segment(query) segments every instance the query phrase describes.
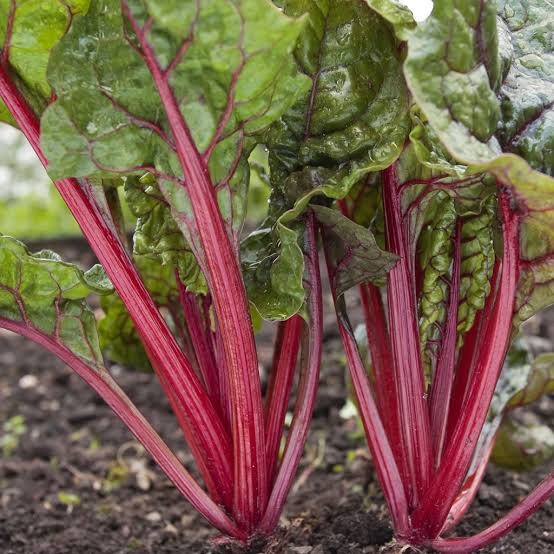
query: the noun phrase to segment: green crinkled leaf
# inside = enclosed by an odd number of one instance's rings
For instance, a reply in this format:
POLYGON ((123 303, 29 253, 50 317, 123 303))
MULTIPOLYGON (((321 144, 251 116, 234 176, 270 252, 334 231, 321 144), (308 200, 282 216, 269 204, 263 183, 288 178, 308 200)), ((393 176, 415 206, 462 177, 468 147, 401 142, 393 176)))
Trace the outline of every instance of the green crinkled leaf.
MULTIPOLYGON (((0 0, 0 46, 3 51, 6 46, 7 34, 9 38, 9 52, 8 59, 10 71, 26 98, 37 112, 42 112, 51 94, 51 90, 46 78, 47 64, 51 50, 64 35, 71 20, 87 11, 90 0, 15 0, 0 0), (11 34, 8 31, 10 18, 13 18, 11 34)), ((4 104, 0 100, 0 121, 16 124, 4 104)))
POLYGON ((94 314, 84 300, 91 294, 109 295, 113 290, 101 267, 97 265, 85 273, 73 264, 63 262, 57 254, 47 250, 31 254, 22 243, 10 237, 0 235, 0 316, 48 335, 58 342, 62 343, 78 356, 97 367, 102 367, 102 357, 99 346, 94 314))
POLYGON ((487 298, 491 291, 491 282, 495 260, 494 237, 494 219, 496 215, 496 197, 489 194, 481 205, 481 209, 474 212, 469 212, 462 218, 461 235, 460 295, 458 313, 458 333, 460 337, 469 331, 473 325, 477 312, 483 309, 487 298))
POLYGON ((274 227, 269 220, 258 229, 247 237, 241 244, 241 257, 244 279, 249 299, 261 316, 267 320, 283 320, 287 319, 299 311, 304 303, 305 293, 303 286, 304 259, 301 247, 299 243, 303 234, 304 226, 302 222, 294 222, 290 227, 277 223, 274 227))
POLYGON ((366 0, 366 3, 392 25, 396 35, 401 40, 407 40, 410 33, 417 25, 409 8, 397 0, 366 0))
POLYGON ((552 202, 554 187, 554 85, 554 12, 549 5, 537 0, 502 0, 498 2, 498 17, 493 13, 496 9, 495 2, 440 0, 435 3, 433 14, 408 40, 409 54, 404 68, 408 84, 429 125, 456 161, 470 165, 473 172, 489 171, 503 184, 511 188, 515 207, 520 215, 520 254, 522 261, 516 304, 515 326, 554 301, 554 214, 552 202))
MULTIPOLYGON (((131 368, 145 371, 151 369, 151 365, 137 332, 134 324, 124 304, 115 292, 114 294, 101 298, 101 305, 105 316, 99 323, 100 346, 108 359, 131 368)), ((182 324, 180 311, 174 312, 174 306, 180 306, 174 268, 171 264, 162 265, 159 259, 143 256, 135 256, 135 263, 145 285, 157 306, 164 309, 168 314, 169 323, 174 327, 182 324)))
POLYGON ((181 279, 189 291, 196 294, 207 294, 207 284, 190 247, 176 223, 171 216, 170 210, 157 185, 150 179, 144 179, 140 181, 133 179, 128 179, 125 186, 125 198, 133 214, 137 219, 133 240, 133 253, 139 257, 148 257, 162 264, 177 268, 181 279))
POLYGON ((462 176, 467 172, 467 166, 457 163, 442 144, 435 132, 419 109, 414 105, 411 110, 411 114, 413 127, 409 135, 410 141, 419 162, 430 169, 435 173, 447 175, 462 176))
MULTIPOLYGON (((146 38, 163 69, 171 66, 169 81, 199 151, 214 147, 209 160, 210 176, 217 189, 220 209, 236 239, 244 220, 249 172, 247 159, 254 142, 251 137, 269 125, 282 114, 309 85, 308 80, 296 70, 291 53, 304 22, 285 16, 267 0, 205 0, 184 3, 151 0, 145 3, 131 1, 130 11, 140 26, 149 15, 154 19, 146 38), (188 42, 186 53, 178 54, 188 42)), ((43 145, 53 177, 98 175, 143 174, 146 168, 158 178, 160 188, 179 225, 187 226, 189 237, 194 224, 188 197, 181 181, 182 177, 158 91, 142 56, 134 47, 137 40, 124 18, 119 0, 93 0, 88 14, 77 21, 52 54, 49 67, 49 79, 59 98, 47 111, 42 122, 43 145)))
MULTIPOLYGON (((257 268, 284 257, 279 250, 287 231, 311 202, 327 202, 315 198, 321 196, 333 199, 342 198, 370 172, 386 168, 399 156, 409 129, 408 98, 402 75, 395 37, 383 19, 362 0, 333 2, 326 0, 285 0, 279 3, 287 15, 307 17, 307 24, 300 36, 295 52, 298 69, 311 78, 312 86, 263 136, 268 149, 272 191, 269 209, 269 219, 259 233, 268 239, 259 243, 261 250, 258 254, 250 247, 249 265, 257 268)), ((302 268, 299 258, 293 281, 295 288, 290 293, 283 290, 280 305, 286 308, 288 318, 295 313, 292 309, 300 306, 300 290, 295 286, 301 284, 302 268)), ((258 300, 264 290, 277 290, 260 275, 270 276, 268 271, 257 273, 260 278, 258 300)), ((249 244, 256 244, 259 237, 255 236, 249 244)), ((251 300, 254 289, 249 286, 251 300)))
POLYGON ((544 308, 554 303, 554 179, 546 175, 530 169, 524 160, 514 155, 505 155, 500 159, 495 160, 491 165, 503 181, 511 183, 515 208, 520 214, 520 275, 515 306, 514 325, 516 326, 544 308))
MULTIPOLYGON (((425 207, 421 207, 422 226, 418 242, 418 258, 423 275, 419 303, 419 323, 421 348, 424 353, 427 346, 427 340, 432 337, 433 330, 437 324, 442 326, 446 317, 446 302, 448 298, 449 290, 446 279, 450 271, 452 260, 453 237, 457 216, 453 199, 445 191, 439 191, 430 195, 426 200, 425 207)), ((431 376, 430 365, 426 363, 427 377, 431 376)))
POLYGON ((398 260, 398 256, 380 249, 372 233, 364 227, 357 224, 337 211, 321 206, 312 206, 318 220, 325 228, 327 232, 325 240, 332 239, 328 247, 335 262, 336 268, 332 284, 337 296, 343 295, 346 291, 355 286, 368 281, 382 281, 398 260))
POLYGON ((488 169, 488 165, 503 153, 517 153, 535 169, 552 175, 554 164, 554 65, 552 34, 554 27, 554 13, 549 5, 539 0, 500 0, 496 14, 496 2, 481 2, 477 0, 438 0, 430 17, 408 39, 408 55, 404 68, 407 81, 416 101, 444 145, 455 159, 466 164, 488 169))
POLYGON ((409 128, 407 91, 403 80, 395 40, 383 19, 361 0, 334 2, 289 0, 283 3, 285 12, 296 16, 307 13, 308 23, 300 38, 295 54, 299 68, 312 78, 312 88, 266 134, 266 143, 270 151, 271 178, 274 192, 271 204, 273 211, 279 214, 294 207, 289 217, 296 217, 316 194, 342 199, 354 184, 360 181, 368 172, 383 169, 391 164, 399 155, 409 128))

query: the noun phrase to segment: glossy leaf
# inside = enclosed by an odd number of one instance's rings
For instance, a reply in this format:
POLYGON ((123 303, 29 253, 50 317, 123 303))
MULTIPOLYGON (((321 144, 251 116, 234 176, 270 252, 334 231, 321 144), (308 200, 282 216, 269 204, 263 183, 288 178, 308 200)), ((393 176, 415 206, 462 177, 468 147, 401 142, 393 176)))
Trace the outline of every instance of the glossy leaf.
POLYGON ((554 17, 549 6, 540 1, 507 0, 499 2, 497 19, 495 2, 440 0, 434 3, 433 13, 409 38, 405 74, 416 101, 440 139, 457 161, 487 169, 491 161, 497 161, 490 169, 497 173, 502 161, 509 164, 509 159, 501 157, 502 153, 517 153, 536 170, 552 174, 554 163, 552 144, 552 126, 554 94, 554 73, 552 69, 553 46, 550 38, 554 17))
MULTIPOLYGON (((311 78, 311 86, 288 112, 265 133, 264 140, 268 148, 272 191, 268 220, 247 244, 254 245, 261 235, 267 237, 258 253, 249 246, 248 266, 258 268, 285 257, 280 250, 282 244, 292 244, 293 224, 311 202, 327 203, 318 196, 341 199, 371 171, 378 171, 390 165, 399 155, 409 129, 408 98, 402 74, 395 38, 383 19, 362 0, 318 1, 285 0, 279 3, 286 14, 296 17, 305 16, 307 23, 294 53, 299 70, 311 78)), ((278 312, 289 317, 302 306, 303 298, 299 288, 294 288, 272 299, 280 305, 278 312)), ((257 287, 252 286, 255 280, 248 278, 250 298, 263 298, 264 291, 277 290, 258 272, 259 281, 257 287)), ((301 284, 302 268, 299 249, 293 251, 298 261, 292 282, 296 285, 301 284)), ((303 231, 299 230, 296 236, 301 238, 303 231)), ((269 314, 262 306, 259 311, 269 314)))
POLYGON ((299 237, 302 237, 303 223, 294 223, 289 227, 278 223, 273 227, 269 220, 266 225, 261 227, 247 237, 241 244, 241 258, 243 266, 243 275, 249 299, 261 316, 267 320, 283 320, 287 319, 299 311, 304 303, 305 293, 303 286, 304 260, 299 237))
MULTIPOLYGON (((133 240, 133 253, 140 258, 146 257, 163 265, 168 266, 170 271, 177 267, 181 279, 186 286, 188 291, 197 294, 207 294, 207 284, 191 249, 173 218, 167 204, 155 182, 147 176, 140 181, 136 179, 128 179, 125 186, 125 196, 127 203, 137 220, 133 240)), ((163 272, 167 273, 164 267, 163 272)))
POLYGON ((85 273, 72 264, 63 262, 57 254, 47 250, 31 254, 22 243, 10 237, 0 235, 0 317, 27 326, 52 337, 58 342, 63 344, 79 357, 94 366, 102 367, 102 356, 99 347, 94 314, 87 306, 85 300, 90 294, 108 295, 113 291, 111 284, 100 266, 95 266, 85 273))
POLYGON ((130 12, 123 16, 119 0, 94 0, 87 16, 77 21, 51 57, 49 78, 59 100, 48 109, 43 120, 43 145, 50 162, 50 170, 53 177, 152 173, 159 181, 160 189, 193 248, 194 222, 187 194, 182 184, 182 174, 159 95, 145 61, 145 52, 135 47, 136 36, 129 36, 129 17, 139 26, 151 17, 146 39, 158 63, 162 67, 199 150, 206 151, 211 178, 218 191, 219 206, 235 240, 244 220, 249 172, 247 158, 254 143, 250 137, 276 120, 309 85, 306 78, 297 72, 290 54, 303 23, 284 16, 267 1, 242 0, 232 3, 222 0, 207 0, 196 3, 166 2, 131 3, 130 12))
POLYGON ((372 233, 335 210, 320 206, 312 206, 319 222, 326 229, 326 241, 329 237, 333 242, 327 246, 332 256, 336 267, 332 285, 338 297, 343 295, 346 291, 355 286, 370 281, 382 281, 398 260, 398 256, 382 250, 378 246, 372 233))
POLYGON ((552 231, 554 224, 551 200, 554 189, 552 147, 554 143, 554 83, 552 31, 554 16, 549 6, 540 1, 506 0, 498 2, 498 18, 494 2, 440 0, 435 3, 432 15, 409 38, 405 72, 409 87, 433 131, 456 161, 471 166, 472 172, 489 171, 502 183, 511 188, 514 198, 513 208, 521 215, 520 248, 521 270, 516 307, 515 326, 554 301, 554 246, 552 231))
POLYGON ((417 25, 409 8, 397 0, 366 0, 367 4, 378 13, 393 26, 396 36, 402 40, 407 40, 410 33, 417 25))
POLYGON ((352 1, 324 2, 289 0, 283 3, 285 12, 295 16, 307 14, 308 23, 300 38, 295 54, 299 68, 312 78, 312 87, 297 104, 276 123, 266 135, 266 143, 270 150, 270 164, 274 189, 278 189, 273 201, 281 212, 296 205, 295 213, 304 209, 310 198, 318 194, 334 198, 343 198, 351 187, 370 171, 383 169, 392 163, 399 155, 408 131, 408 100, 394 38, 382 19, 361 0, 352 1))
MULTIPOLYGON (((42 113, 51 94, 51 90, 46 77, 47 64, 51 50, 65 34, 71 21, 88 10, 89 0, 71 0, 67 1, 57 0, 1 0, 0 5, 0 47, 2 51, 2 64, 7 64, 18 86, 37 113, 42 113)), ((15 123, 11 115, 0 100, 0 120, 11 124, 15 123)))

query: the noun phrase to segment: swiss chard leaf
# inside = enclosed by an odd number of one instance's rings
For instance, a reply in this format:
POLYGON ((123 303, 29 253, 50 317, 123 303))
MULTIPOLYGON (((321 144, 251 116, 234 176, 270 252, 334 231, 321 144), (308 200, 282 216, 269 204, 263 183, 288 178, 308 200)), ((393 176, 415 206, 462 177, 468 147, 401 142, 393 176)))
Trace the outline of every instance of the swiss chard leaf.
POLYGON ((541 1, 505 0, 499 2, 497 15, 495 2, 440 0, 435 3, 432 15, 408 39, 409 54, 405 66, 406 78, 417 102, 448 149, 456 159, 471 165, 487 164, 501 154, 509 152, 518 154, 537 170, 552 174, 554 163, 551 132, 554 115, 554 72, 552 68, 552 27, 554 20, 550 7, 541 1))
POLYGON ((536 402, 542 395, 554 392, 554 353, 540 354, 532 361, 525 363, 510 363, 510 355, 505 366, 494 397, 486 430, 490 436, 497 436, 491 458, 493 462, 504 467, 517 470, 530 469, 545 462, 554 455, 554 434, 548 426, 537 423, 525 424, 511 416, 510 412, 516 408, 536 402))
POLYGON ((392 25, 397 37, 402 40, 407 40, 410 33, 417 25, 409 8, 402 4, 397 0, 366 0, 368 5, 392 25))
POLYGON ((398 256, 380 249, 373 235, 369 230, 346 217, 336 210, 320 206, 312 206, 318 220, 326 230, 326 236, 332 241, 328 248, 334 260, 335 270, 332 286, 338 296, 343 295, 346 291, 355 286, 369 281, 381 283, 398 260, 398 256))
POLYGON ((70 350, 93 367, 102 368, 102 356, 99 346, 94 313, 87 306, 85 300, 90 294, 110 294, 113 290, 109 281, 100 266, 95 266, 85 273, 72 264, 63 262, 58 255, 50 251, 43 251, 31 254, 22 243, 10 237, 0 235, 0 317, 30 328, 50 337, 70 350))
MULTIPOLYGON (((269 218, 249 243, 248 266, 253 267, 267 266, 266 277, 259 274, 259 281, 250 280, 250 298, 262 298, 268 291, 272 291, 272 306, 278 306, 278 313, 290 316, 301 306, 299 285, 303 272, 299 247, 294 248, 296 258, 293 290, 276 294, 276 288, 266 280, 271 277, 271 260, 283 260, 281 245, 293 244, 294 221, 304 212, 310 202, 322 202, 315 197, 342 198, 371 171, 377 171, 388 166, 399 156, 409 129, 408 99, 395 38, 383 19, 362 0, 348 1, 285 0, 279 3, 287 15, 307 17, 307 24, 300 36, 295 52, 298 69, 310 77, 312 86, 300 98, 265 134, 264 141, 269 150, 272 193, 270 200, 269 218), (257 255, 252 247, 261 234, 266 237, 257 255)), ((300 229, 295 236, 300 237, 304 234, 300 229)), ((262 307, 260 311, 269 315, 262 307)))
MULTIPOLYGON (((12 76, 27 100, 39 114, 43 111, 51 94, 51 90, 46 77, 47 65, 51 50, 64 35, 73 19, 87 11, 90 0, 1 0, 0 5, 0 47, 2 51, 2 63, 9 67, 12 76)), ((0 100, 0 120, 11 124, 15 123, 10 113, 0 100)))
MULTIPOLYGON (((408 56, 404 68, 408 84, 432 131, 423 137, 420 128, 416 134, 421 145, 430 140, 435 147, 427 145, 428 159, 443 161, 434 133, 455 161, 469 166, 468 172, 491 171, 501 184, 510 187, 513 197, 513 207, 520 215, 520 245, 521 269, 515 320, 515 326, 554 301, 554 245, 552 232, 554 221, 551 198, 554 190, 553 170, 554 118, 554 85, 552 29, 554 18, 551 8, 540 1, 507 0, 498 2, 498 15, 496 2, 439 0, 434 3, 433 14, 408 39, 408 56)), ((420 157, 426 158, 425 149, 420 147, 420 157)))
POLYGON ((290 227, 277 223, 275 228, 269 221, 250 235, 241 243, 241 257, 243 268, 243 275, 249 299, 262 318, 268 320, 283 320, 287 319, 300 310, 304 304, 305 292, 303 287, 304 259, 299 237, 303 237, 303 222, 293 222, 290 227))
POLYGON ((145 62, 145 51, 137 46, 137 37, 130 28, 131 24, 146 25, 145 38, 174 94, 198 148, 209 162, 210 175, 217 190, 220 209, 235 240, 244 220, 249 169, 247 159, 254 142, 251 137, 280 116, 308 86, 307 79, 296 71, 290 54, 303 22, 285 16, 267 1, 241 0, 203 0, 199 2, 132 2, 123 12, 118 0, 94 0, 87 15, 78 21, 52 54, 49 67, 49 79, 59 98, 43 117, 43 145, 50 162, 52 177, 153 173, 158 178, 160 188, 178 224, 183 226, 193 249, 194 221, 173 142, 157 88, 145 62))
MULTIPOLYGON (((197 294, 207 294, 207 284, 191 249, 179 228, 171 216, 170 210, 155 181, 148 176, 142 180, 134 179, 128 179, 125 185, 125 198, 133 214, 137 219, 133 240, 133 252, 137 259, 144 257, 169 267, 178 269, 181 280, 186 284, 188 291, 197 294)), ((146 265, 142 261, 141 266, 146 265)))

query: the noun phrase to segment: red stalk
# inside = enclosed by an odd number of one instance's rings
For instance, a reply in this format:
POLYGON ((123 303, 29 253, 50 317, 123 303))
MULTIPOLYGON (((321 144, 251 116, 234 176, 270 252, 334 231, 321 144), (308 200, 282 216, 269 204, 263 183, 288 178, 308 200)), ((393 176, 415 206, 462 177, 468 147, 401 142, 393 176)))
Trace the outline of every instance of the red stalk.
POLYGON ((266 456, 268 467, 268 486, 272 487, 278 460, 279 449, 283 430, 284 422, 294 379, 294 375, 297 363, 303 321, 300 316, 296 315, 288 320, 280 322, 274 352, 273 368, 268 386, 265 415, 266 427, 266 456))
POLYGON ((459 523, 469 508, 477 493, 484 476, 494 445, 494 440, 491 440, 486 450, 480 452, 480 459, 478 465, 473 473, 467 477, 460 492, 450 510, 446 521, 440 533, 441 535, 453 528, 459 523))
POLYGON ((303 282, 308 292, 307 297, 309 320, 309 324, 304 326, 304 336, 302 352, 301 371, 292 423, 288 434, 284 454, 270 496, 266 512, 261 523, 260 530, 264 533, 270 534, 277 524, 296 472, 305 444, 313 411, 319 379, 323 330, 323 316, 321 283, 317 245, 317 237, 314 213, 308 212, 304 247, 307 279, 303 282))
MULTIPOLYGON (((339 329, 348 364, 357 401, 358 408, 379 481, 383 490, 391 515, 395 532, 398 537, 409 537, 410 524, 408 514, 408 504, 404 487, 399 468, 372 393, 367 372, 361 359, 354 335, 344 310, 344 299, 336 299, 336 292, 332 286, 332 290, 339 329)), ((325 248, 325 254, 330 282, 333 283, 333 276, 336 270, 325 248)))
POLYGON ((383 172, 383 196, 388 250, 397 254, 400 258, 396 265, 387 275, 387 289, 389 324, 394 331, 391 335, 393 377, 398 398, 396 417, 400 423, 399 447, 402 454, 400 460, 402 477, 407 489, 407 495, 411 506, 416 506, 429 483, 432 467, 432 457, 429 415, 426 403, 419 338, 419 333, 414 284, 410 278, 410 263, 406 241, 403 232, 402 217, 399 190, 394 165, 383 172))
POLYGON ((203 323, 198 304, 198 299, 194 294, 188 293, 177 272, 175 273, 179 291, 179 296, 191 342, 198 365, 199 370, 208 393, 213 402, 216 406, 220 406, 218 374, 215 360, 209 343, 205 325, 203 323))
POLYGON ((267 497, 267 475, 265 453, 265 435, 257 356, 245 290, 235 249, 231 243, 220 212, 205 160, 199 152, 181 113, 177 100, 169 83, 168 76, 161 68, 146 37, 149 27, 141 28, 131 12, 127 2, 123 0, 122 5, 124 15, 132 26, 140 44, 142 54, 159 94, 174 140, 177 154, 186 179, 186 189, 190 199, 205 258, 206 276, 209 283, 227 362, 232 416, 231 423, 233 451, 233 506, 234 515, 239 524, 249 530, 253 530, 266 507, 267 497))
POLYGON ((431 485, 412 516, 412 523, 414 530, 413 541, 420 541, 435 538, 443 526, 449 511, 459 491, 468 470, 475 447, 484 423, 509 344, 512 327, 512 318, 518 273, 519 241, 518 243, 519 219, 510 210, 509 201, 505 195, 501 193, 499 201, 501 207, 504 250, 499 288, 493 312, 487 325, 481 351, 471 378, 470 386, 451 439, 448 442, 442 462, 431 485))
POLYGON ((74 354, 64 345, 36 329, 0 317, 0 326, 34 341, 54 354, 72 369, 95 390, 125 424, 151 455, 156 462, 187 500, 213 525, 221 531, 242 540, 247 538, 228 517, 222 510, 200 487, 131 401, 119 387, 106 370, 93 367, 74 354))
POLYGON ((484 309, 478 312, 473 325, 465 337, 465 341, 459 353, 456 372, 452 392, 449 411, 446 440, 449 441, 452 435, 460 414, 477 359, 481 350, 481 344, 483 340, 486 327, 493 311, 496 296, 500 264, 497 259, 494 265, 493 274, 491 280, 491 291, 486 301, 484 309))
MULTIPOLYGON (((164 389, 170 401, 204 478, 211 491, 219 491, 225 498, 231 482, 230 446, 227 434, 216 412, 189 362, 184 356, 161 315, 150 297, 123 246, 108 224, 103 219, 97 207, 76 179, 63 179, 55 183, 58 190, 107 273, 128 310, 164 389)), ((39 121, 11 80, 5 67, 0 65, 0 95, 45 167, 47 161, 40 147, 40 136, 39 121)))
POLYGON ((531 515, 545 502, 554 494, 554 472, 552 472, 519 504, 501 519, 490 527, 476 535, 471 537, 455 538, 443 539, 439 538, 430 542, 430 546, 440 552, 445 552, 455 554, 469 554, 485 547, 503 536, 527 519, 531 515))
MULTIPOLYGON (((387 431, 387 435, 393 446, 398 446, 400 433, 397 417, 398 412, 396 391, 393 376, 390 336, 382 299, 379 288, 371 283, 363 283, 359 288, 362 303, 369 349, 371 356, 372 365, 375 381, 375 395, 380 414, 387 431)), ((399 451, 394 453, 399 457, 399 451)))
MULTIPOLYGON (((399 446, 400 427, 397 417, 398 412, 397 397, 393 375, 390 336, 382 298, 379 288, 370 282, 360 284, 359 289, 363 309, 368 345, 371 356, 372 367, 375 380, 374 392, 381 417, 387 431, 387 435, 394 449, 399 446)), ((350 218, 347 204, 343 199, 336 201, 343 215, 350 218)), ((400 453, 395 450, 395 454, 399 460, 400 453)))
POLYGON ((434 458, 434 466, 438 467, 440 463, 446 434, 449 406, 454 376, 457 336, 458 313, 461 255, 460 251, 461 237, 461 227, 458 221, 456 232, 453 254, 453 265, 445 329, 431 390, 430 399, 431 438, 434 458))

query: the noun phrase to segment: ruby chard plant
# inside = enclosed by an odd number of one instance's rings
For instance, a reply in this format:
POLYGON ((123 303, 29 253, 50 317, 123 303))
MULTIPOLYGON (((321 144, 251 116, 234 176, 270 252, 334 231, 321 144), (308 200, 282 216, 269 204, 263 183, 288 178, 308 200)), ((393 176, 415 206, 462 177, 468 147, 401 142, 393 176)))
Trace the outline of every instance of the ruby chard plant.
MULTIPOLYGON (((548 4, 539 1, 463 2, 437 0, 430 18, 416 26, 404 9, 393 2, 368 2, 388 20, 396 35, 410 102, 410 127, 394 164, 356 184, 338 204, 338 210, 314 208, 323 230, 328 268, 341 332, 361 417, 399 540, 448 552, 473 552, 502 536, 538 508, 554 492, 554 474, 550 474, 532 493, 500 521, 475 536, 464 538, 442 538, 457 524, 473 500, 489 458, 504 411, 552 389, 551 358, 538 358, 522 379, 523 366, 506 366, 500 390, 493 397, 506 356, 521 323, 554 301, 554 168, 552 123, 554 95, 552 59, 554 20, 548 4), (345 273, 352 275, 351 265, 360 253, 342 241, 344 218, 371 230, 381 246, 399 257, 384 281, 363 282, 359 289, 365 316, 371 371, 368 378, 343 303, 345 273)), ((504 443, 518 429, 504 427, 504 443)))
POLYGON ((270 534, 276 526, 304 446, 317 388, 323 336, 319 244, 323 251, 359 411, 399 542, 453 552, 472 552, 515 527, 553 493, 554 479, 551 475, 501 521, 472 538, 442 538, 464 515, 480 482, 502 420, 488 412, 492 403, 499 415, 552 389, 551 362, 542 358, 522 368, 507 366, 504 379, 515 385, 506 394, 496 387, 507 353, 521 323, 554 301, 553 15, 541 0, 465 1, 437 0, 430 19, 417 26, 406 9, 391 0, 49 0, 0 0, 0 118, 24 132, 102 264, 84 272, 47 251, 31 254, 19 241, 0 235, 0 325, 39 343, 62 359, 96 390, 137 437, 184 496, 223 534, 246 543, 253 535, 270 534), (194 457, 203 485, 192 477, 112 379, 102 357, 156 372, 194 457), (265 146, 271 195, 266 220, 246 237, 243 230, 253 150, 265 146), (273 362, 265 396, 260 383, 253 327, 259 319, 278 322, 273 362), (365 367, 346 310, 345 293, 357 287, 364 311, 371 364, 365 367), (281 454, 285 417, 294 381, 298 380, 294 416, 281 454), (137 220, 130 245, 120 203, 121 193, 137 220), (100 295, 105 316, 98 324, 85 301, 90 294, 100 295))
MULTIPOLYGON (((263 399, 249 302, 241 272, 239 240, 245 215, 249 175, 248 158, 263 132, 309 88, 309 79, 298 71, 291 53, 305 22, 286 16, 267 0, 188 2, 50 1, 22 2, 12 1, 0 3, 0 87, 2 119, 20 128, 36 151, 102 265, 84 272, 49 252, 30 253, 19 241, 1 236, 0 325, 42 345, 63 360, 98 392, 142 443, 184 496, 223 534, 245 542, 254 534, 271 532, 276 525, 303 449, 315 397, 321 355, 322 305, 314 216, 303 216, 292 262, 283 263, 282 277, 301 293, 292 310, 269 289, 263 292, 265 301, 274 305, 271 319, 280 321, 271 385, 263 399), (150 364, 158 376, 197 464, 205 489, 188 472, 123 393, 103 365, 100 342, 111 359, 137 366, 150 364), (297 404, 282 458, 277 457, 300 350, 297 404), (129 206, 137 219, 132 249, 128 245, 117 189, 123 188, 129 206), (85 300, 90 293, 102 294, 105 313, 99 341, 95 319, 85 300)), ((259 270, 256 287, 271 286, 259 270)))

